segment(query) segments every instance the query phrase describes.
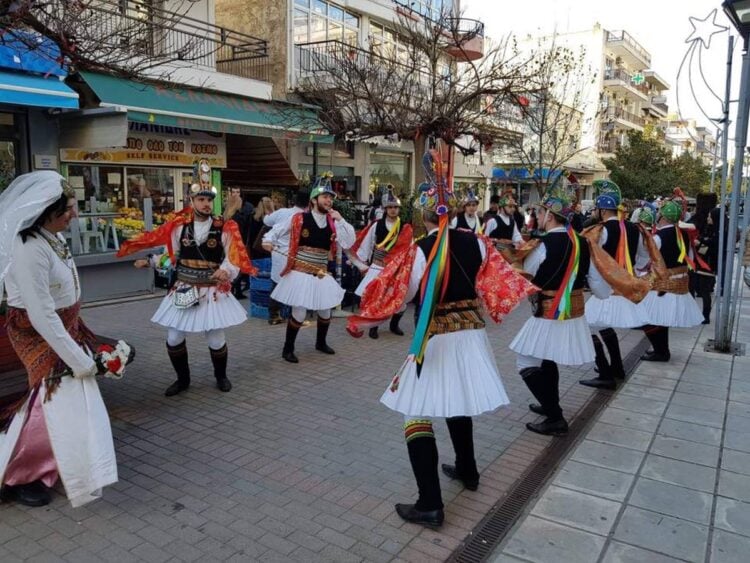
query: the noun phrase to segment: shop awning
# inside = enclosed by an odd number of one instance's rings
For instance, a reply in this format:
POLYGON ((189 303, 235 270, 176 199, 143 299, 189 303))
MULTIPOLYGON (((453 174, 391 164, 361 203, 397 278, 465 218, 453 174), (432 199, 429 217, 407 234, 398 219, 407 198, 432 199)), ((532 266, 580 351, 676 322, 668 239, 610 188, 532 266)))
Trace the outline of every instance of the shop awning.
POLYGON ((333 139, 319 122, 313 110, 303 106, 278 102, 270 102, 219 93, 212 91, 134 82, 104 74, 81 72, 81 76, 100 100, 103 107, 122 107, 126 109, 129 121, 215 132, 265 137, 284 138, 331 143, 333 139))
POLYGON ((21 73, 0 71, 0 103, 53 108, 78 108, 78 94, 67 86, 56 76, 45 77, 21 73))

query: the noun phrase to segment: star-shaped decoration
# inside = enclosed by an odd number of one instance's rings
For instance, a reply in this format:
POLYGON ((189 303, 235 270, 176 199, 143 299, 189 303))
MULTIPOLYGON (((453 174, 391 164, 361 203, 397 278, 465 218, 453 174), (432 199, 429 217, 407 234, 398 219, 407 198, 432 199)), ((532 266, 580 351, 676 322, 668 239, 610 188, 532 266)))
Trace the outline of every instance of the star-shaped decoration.
POLYGON ((692 17, 689 18, 693 31, 686 41, 688 43, 693 43, 699 40, 707 50, 710 46, 711 39, 714 34, 721 33, 728 31, 728 27, 717 24, 715 20, 718 11, 715 8, 710 14, 703 19, 692 17))

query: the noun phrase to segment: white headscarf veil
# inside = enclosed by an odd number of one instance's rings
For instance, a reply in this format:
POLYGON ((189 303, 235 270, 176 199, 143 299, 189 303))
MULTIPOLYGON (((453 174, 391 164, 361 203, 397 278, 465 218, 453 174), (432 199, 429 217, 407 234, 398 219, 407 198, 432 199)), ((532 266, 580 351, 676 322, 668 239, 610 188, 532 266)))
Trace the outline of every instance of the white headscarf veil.
POLYGON ((31 226, 47 207, 59 199, 63 191, 63 177, 55 171, 37 171, 18 176, 0 195, 0 297, 2 297, 4 286, 3 281, 11 266, 14 246, 19 240, 17 235, 22 230, 31 226))

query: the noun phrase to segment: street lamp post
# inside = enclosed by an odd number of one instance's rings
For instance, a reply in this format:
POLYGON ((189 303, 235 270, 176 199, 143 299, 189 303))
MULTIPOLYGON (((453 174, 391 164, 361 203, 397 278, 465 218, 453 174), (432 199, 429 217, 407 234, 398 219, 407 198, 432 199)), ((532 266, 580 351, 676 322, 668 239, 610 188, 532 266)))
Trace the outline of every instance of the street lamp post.
MULTIPOLYGON (((725 0, 722 5, 723 10, 739 33, 744 42, 737 116, 735 127, 735 164, 733 172, 733 186, 729 214, 729 224, 727 245, 724 251, 724 271, 721 279, 723 292, 720 298, 719 315, 717 322, 713 346, 715 350, 725 352, 734 352, 731 340, 735 311, 731 309, 735 255, 735 243, 738 224, 739 204, 743 170, 742 163, 747 139, 748 121, 750 106, 750 54, 747 41, 750 37, 750 0, 725 0)), ((723 240, 723 230, 718 234, 723 240)))

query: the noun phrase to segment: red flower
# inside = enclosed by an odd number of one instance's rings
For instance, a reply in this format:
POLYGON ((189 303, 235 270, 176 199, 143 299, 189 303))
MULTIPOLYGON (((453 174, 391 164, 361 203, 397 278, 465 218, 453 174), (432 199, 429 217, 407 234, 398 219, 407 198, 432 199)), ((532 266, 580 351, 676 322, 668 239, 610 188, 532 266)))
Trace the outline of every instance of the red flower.
POLYGON ((115 357, 107 362, 106 365, 109 372, 113 373, 117 373, 121 369, 122 365, 121 361, 119 357, 115 357))
POLYGON ((115 350, 114 349, 113 347, 107 344, 102 344, 97 348, 97 353, 101 354, 104 353, 111 353, 115 350))

